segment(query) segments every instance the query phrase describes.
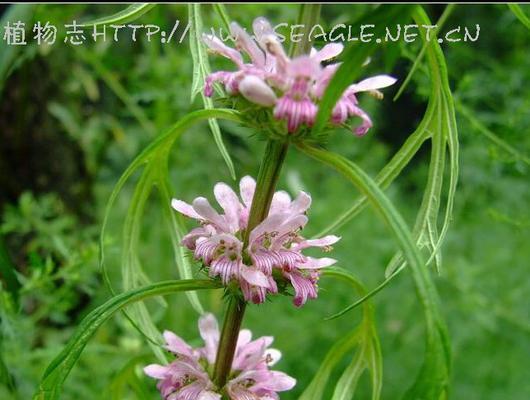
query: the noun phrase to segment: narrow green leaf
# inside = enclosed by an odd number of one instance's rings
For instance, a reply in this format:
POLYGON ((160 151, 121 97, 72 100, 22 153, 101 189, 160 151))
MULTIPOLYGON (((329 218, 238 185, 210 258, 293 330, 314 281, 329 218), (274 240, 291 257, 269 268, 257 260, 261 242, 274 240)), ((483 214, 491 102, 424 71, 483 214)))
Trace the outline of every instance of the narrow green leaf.
MULTIPOLYGON (((429 176, 413 233, 417 245, 421 248, 426 247, 429 251, 428 264, 434 260, 438 269, 441 265, 441 256, 440 249, 448 229, 451 218, 458 177, 458 140, 452 95, 448 84, 447 73, 444 58, 438 43, 434 40, 427 41, 424 32, 423 38, 428 59, 432 85, 426 112, 416 131, 410 136, 402 147, 376 177, 376 182, 383 188, 388 187, 404 168, 427 139, 432 139, 432 148, 429 176), (449 153, 449 182, 447 190, 447 198, 445 206, 445 214, 442 227, 438 230, 437 222, 441 207, 442 192, 444 185, 444 173, 447 169, 445 158, 447 149, 449 153)), ((363 210, 366 205, 366 197, 361 197, 353 203, 352 207, 342 214, 319 234, 326 234, 342 226, 363 210)), ((386 270, 386 280, 371 292, 374 294, 383 288, 395 276, 394 272, 404 263, 401 255, 397 255, 392 260, 386 270)), ((415 19, 423 24, 430 24, 429 20, 415 12, 415 19)), ((442 24, 452 9, 446 9, 441 19, 442 24)))
MULTIPOLYGON (((413 236, 418 245, 428 247, 430 253, 429 262, 439 254, 439 249, 447 231, 451 217, 458 175, 458 141, 452 96, 449 88, 446 68, 442 53, 437 42, 431 40, 431 44, 426 49, 431 77, 432 87, 428 108, 422 124, 415 133, 420 133, 423 141, 431 136, 432 144, 431 164, 428 182, 416 223, 413 236), (443 224, 439 234, 436 225, 440 203, 446 148, 449 152, 449 184, 445 214, 443 224)), ((437 399, 446 397, 450 370, 450 352, 446 329, 437 309, 436 302, 430 305, 422 300, 427 322, 427 341, 425 358, 419 374, 413 385, 405 394, 404 399, 437 399)), ((395 262, 403 259, 398 255, 387 269, 387 277, 383 283, 346 309, 332 317, 343 315, 345 311, 361 304, 388 284, 406 266, 405 262, 395 262)), ((421 269, 423 276, 414 271, 416 286, 421 297, 434 295, 434 291, 428 288, 432 286, 428 273, 421 269)), ((422 9, 418 8, 413 16, 418 24, 431 24, 422 9)), ((395 170, 403 167, 397 163, 395 170)))
POLYGON ((112 298, 94 310, 85 317, 62 351, 50 364, 44 374, 34 399, 43 400, 59 399, 64 382, 79 358, 85 346, 100 326, 110 318, 115 313, 128 305, 156 296, 161 296, 184 291, 194 290, 215 289, 221 287, 218 283, 208 280, 180 280, 162 282, 139 288, 123 293, 112 298))
MULTIPOLYGON (((364 371, 368 369, 371 378, 372 396, 372 400, 376 400, 380 399, 383 382, 383 361, 380 344, 375 323, 374 310, 371 303, 365 302, 363 305, 363 318, 359 327, 359 347, 346 370, 343 373, 336 385, 332 400, 348 400, 353 398, 358 380, 364 371)), ((334 267, 327 270, 323 275, 335 278, 344 281, 352 286, 361 296, 365 295, 366 291, 363 285, 350 273, 343 269, 334 267)))
MULTIPOLYGON (((438 239, 434 246, 430 249, 431 253, 428 262, 434 257, 437 262, 437 266, 439 269, 440 262, 439 257, 441 256, 440 249, 447 233, 452 219, 453 210, 459 173, 459 143, 454 104, 451 90, 449 84, 449 80, 444 56, 438 41, 431 41, 427 55, 431 79, 438 79, 438 85, 440 103, 440 125, 438 134, 443 135, 443 139, 447 145, 447 150, 449 154, 449 182, 447 192, 447 197, 444 216, 441 229, 439 230, 438 239)), ((418 7, 413 15, 416 23, 426 25, 431 23, 423 8, 418 7)), ((434 210, 431 215, 438 214, 438 210, 434 210)), ((423 40, 426 40, 426 36, 422 35, 423 40)), ((438 132, 434 131, 433 137, 438 132)), ((443 176, 440 176, 440 180, 443 180, 443 176)))
MULTIPOLYGON (((379 400, 382 386, 382 360, 379 341, 376 330, 372 305, 367 301, 363 306, 363 316, 359 325, 335 344, 327 354, 319 369, 308 386, 299 399, 304 400, 322 400, 327 385, 331 374, 341 360, 348 356, 352 349, 357 348, 349 365, 343 373, 336 384, 332 400, 345 399, 350 399, 354 394, 358 378, 367 368, 370 372, 372 384, 372 400, 379 400)), ((341 268, 335 267, 323 270, 322 279, 329 277, 343 281, 350 285, 362 296, 365 292, 363 285, 349 272, 341 268)))
MULTIPOLYGON (((433 115, 434 109, 434 103, 429 103, 425 114, 422 120, 416 129, 407 139, 401 148, 383 168, 376 177, 376 183, 383 188, 387 188, 396 178, 412 159, 422 145, 430 136, 430 131, 427 130, 433 115)), ((352 207, 342 214, 328 226, 314 236, 321 237, 335 231, 339 228, 343 226, 362 211, 367 205, 367 197, 362 195, 353 203, 352 207)))
MULTIPOLYGON (((170 235, 176 263, 179 273, 180 279, 191 279, 193 276, 191 266, 189 261, 185 254, 183 246, 180 244, 184 235, 185 229, 182 218, 171 208, 171 185, 169 180, 167 168, 158 168, 158 187, 161 198, 161 206, 169 226, 170 235)), ((190 291, 186 293, 192 307, 200 314, 204 314, 204 310, 195 291, 190 291)))
MULTIPOLYGON (((425 33, 422 33, 422 39, 428 44, 427 51, 427 58, 432 85, 429 102, 433 104, 435 111, 430 124, 427 129, 431 132, 431 160, 428 179, 421 206, 417 216, 413 234, 419 248, 427 247, 429 251, 428 265, 433 259, 438 270, 441 266, 441 254, 440 249, 448 230, 451 221, 459 170, 459 163, 458 159, 459 147, 455 113, 452 94, 449 86, 446 63, 441 48, 436 40, 427 41, 425 33), (449 153, 449 181, 445 211, 442 227, 438 230, 437 221, 440 210, 443 187, 445 164, 446 146, 449 153)), ((413 15, 417 24, 430 25, 430 20, 422 7, 418 6, 413 15)), ((386 276, 390 276, 404 261, 398 254, 387 267, 386 276)))
POLYGON ((522 9, 519 4, 511 3, 509 3, 508 6, 513 13, 519 20, 522 23, 529 29, 530 29, 530 18, 526 15, 522 9))
POLYGON ((193 65, 193 73, 191 93, 191 100, 193 101, 197 94, 201 93, 203 91, 205 79, 211 72, 210 66, 208 60, 207 54, 203 45, 202 36, 203 25, 200 10, 200 4, 188 4, 188 15, 190 23, 190 38, 189 42, 193 65))
POLYGON ((137 169, 146 164, 156 156, 156 152, 162 148, 171 148, 177 139, 192 126, 199 122, 212 118, 221 118, 237 122, 241 122, 238 112, 233 110, 215 109, 211 110, 200 110, 188 114, 166 131, 164 134, 160 135, 137 156, 121 176, 114 188, 110 196, 105 210, 100 238, 100 267, 106 282, 109 288, 114 293, 113 285, 110 280, 106 269, 104 249, 106 232, 109 218, 112 208, 119 194, 128 180, 137 169))
MULTIPOLYGON (((190 24, 190 50, 193 62, 193 73, 191 93, 191 101, 200 93, 205 109, 213 109, 214 107, 212 99, 204 95, 204 83, 211 70, 203 43, 202 38, 202 32, 203 26, 200 8, 200 4, 188 4, 188 12, 190 24)), ((236 178, 234 166, 228 151, 222 139, 222 135, 218 123, 214 118, 209 120, 209 125, 213 135, 216 144, 228 168, 232 179, 236 178)))
MULTIPOLYGON (((151 283, 142 268, 139 256, 138 254, 141 224, 145 206, 154 186, 156 170, 161 167, 156 161, 148 164, 144 170, 135 188, 124 223, 123 230, 123 241, 121 265, 121 273, 123 289, 126 292, 142 285, 146 285, 151 283)), ((151 348, 161 362, 167 361, 164 353, 157 344, 156 338, 160 337, 160 333, 156 326, 148 309, 143 303, 133 305, 126 313, 130 321, 134 321, 135 326, 148 340, 151 348)), ((166 303, 160 304, 165 307, 166 303)))
POLYGON ((332 400, 349 400, 353 398, 358 381, 365 369, 365 349, 362 345, 357 351, 348 367, 345 370, 343 374, 337 383, 335 390, 333 394, 332 400))
MULTIPOLYGON (((338 69, 328 86, 322 100, 319 105, 319 108, 315 123, 312 129, 313 134, 318 133, 326 125, 333 108, 344 91, 360 74, 362 65, 368 57, 379 46, 374 39, 368 43, 359 43, 358 45, 350 46, 345 52, 343 57, 344 61, 338 69)), ((361 16, 362 21, 370 21, 374 26, 373 32, 375 37, 380 37, 384 36, 388 21, 403 22, 407 20, 414 6, 404 5, 382 5, 377 8, 370 14, 361 16)))
POLYGON ((426 349, 424 361, 418 377, 413 386, 407 393, 406 398, 416 398, 437 399, 446 393, 448 384, 450 367, 450 351, 445 323, 440 313, 438 296, 429 271, 424 264, 410 232, 401 216, 384 193, 368 175, 354 163, 337 154, 303 144, 298 142, 297 147, 311 157, 335 169, 367 196, 375 210, 379 213, 387 224, 397 240, 407 262, 410 266, 418 297, 422 306, 426 322, 426 349))
POLYGON ((135 20, 155 7, 158 4, 148 3, 136 3, 129 6, 123 10, 117 13, 113 14, 109 16, 99 18, 88 22, 84 22, 81 26, 97 26, 115 24, 124 24, 135 20))
MULTIPOLYGON (((422 202, 416 218, 416 223, 413 232, 413 236, 419 248, 427 246, 433 255, 435 255, 434 250, 438 241, 437 221, 443 184, 443 176, 445 168, 445 139, 441 116, 441 110, 439 109, 432 121, 435 125, 430 127, 433 129, 431 140, 431 157, 427 182, 424 192, 422 202)), ((385 271, 385 276, 388 277, 403 263, 403 257, 398 254, 393 259, 385 271)))
POLYGON ((367 293, 363 295, 357 300, 353 303, 342 310, 326 318, 326 320, 330 320, 335 319, 345 314, 355 308, 363 304, 389 284, 391 280, 395 277, 404 269, 405 265, 403 265, 395 271, 394 271, 392 275, 388 276, 383 282, 373 289, 367 293))
POLYGON ((230 32, 230 23, 231 21, 227 11, 226 8, 223 3, 213 3, 212 6, 214 10, 218 15, 221 19, 227 32, 230 32))
POLYGON ((330 376, 333 370, 336 366, 343 358, 345 354, 355 347, 358 341, 358 330, 354 329, 353 331, 334 344, 320 365, 319 369, 298 400, 321 400, 330 376))
POLYGON ((422 259, 412 239, 412 236, 403 219, 379 187, 362 169, 352 162, 337 154, 301 143, 297 143, 298 148, 308 155, 325 164, 335 169, 343 175, 363 193, 367 196, 372 205, 382 216, 393 232, 408 260, 413 263, 416 269, 422 269, 423 265, 422 259))
POLYGON ((307 3, 299 5, 299 12, 297 20, 297 25, 302 25, 303 27, 300 33, 302 36, 300 40, 296 42, 291 42, 289 53, 290 57, 296 57, 304 54, 308 54, 311 49, 311 44, 309 36, 310 31, 319 21, 321 9, 321 4, 311 3, 307 3))
POLYGON ((374 332, 371 337, 372 338, 371 345, 368 349, 367 353, 365 357, 366 359, 367 367, 370 371, 372 391, 372 400, 376 400, 380 399, 383 385, 383 359, 380 342, 375 330, 375 321, 372 325, 374 330, 374 332))
MULTIPOLYGON (((392 101, 396 101, 401 95, 410 82, 412 77, 418 68, 422 61, 428 46, 429 42, 425 41, 409 72, 394 97, 392 101)), ((435 40, 433 39, 443 26, 450 15, 454 9, 455 4, 448 4, 444 10, 444 11, 436 24, 436 28, 432 32, 431 40, 435 40)))
MULTIPOLYGON (((111 293, 115 296, 116 292, 107 272, 105 261, 104 241, 109 217, 113 205, 126 182, 136 170, 145 165, 144 169, 136 186, 130 203, 123 229, 122 266, 122 277, 124 290, 130 290, 140 285, 149 283, 149 279, 141 267, 137 250, 142 217, 145 204, 152 191, 153 187, 157 186, 162 194, 162 199, 167 199, 170 195, 164 187, 164 181, 167 180, 168 166, 167 158, 174 143, 187 129, 196 123, 214 116, 239 122, 239 113, 229 110, 202 110, 187 115, 165 133, 157 137, 131 164, 126 170, 113 189, 106 208, 100 238, 100 265, 104 279, 111 293)), ((150 314, 144 304, 139 304, 129 311, 124 311, 125 315, 136 329, 150 342, 152 348, 160 359, 164 359, 164 355, 156 344, 156 338, 159 334, 150 314)), ((180 248, 178 254, 177 266, 181 278, 191 278, 191 270, 180 248)), ((202 308, 196 294, 192 292, 187 295, 193 307, 200 312, 202 308)), ((170 225, 170 233, 174 246, 178 245, 179 240, 170 225)), ((169 201, 161 206, 165 211, 169 206, 169 201)))

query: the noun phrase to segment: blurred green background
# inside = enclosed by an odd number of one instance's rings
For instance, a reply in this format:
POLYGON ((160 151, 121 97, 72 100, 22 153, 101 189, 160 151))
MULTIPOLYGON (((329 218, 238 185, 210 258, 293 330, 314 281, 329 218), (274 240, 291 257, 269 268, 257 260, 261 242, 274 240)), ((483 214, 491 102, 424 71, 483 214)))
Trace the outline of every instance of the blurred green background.
MULTIPOLYGON (((27 21, 27 37, 35 21, 55 23, 60 28, 56 44, 42 47, 30 40, 27 46, 0 48, 0 161, 1 263, 14 265, 21 284, 19 306, 6 290, 6 280, 0 290, 0 399, 30 399, 44 370, 88 311, 111 297, 98 270, 98 237, 106 202, 120 175, 141 149, 183 115, 202 106, 199 98, 190 104, 192 64, 187 42, 164 44, 141 37, 134 43, 127 34, 117 43, 111 42, 73 46, 63 42, 64 24, 109 15, 122 9, 124 5, 0 5, 2 28, 7 21, 27 21)), ((529 31, 505 5, 456 5, 445 26, 482 26, 478 42, 443 44, 451 85, 454 92, 461 145, 459 184, 452 226, 443 249, 443 267, 436 281, 453 341, 452 399, 530 399, 530 278, 530 160, 530 82, 529 31)), ((244 324, 257 335, 275 335, 274 346, 285 354, 278 368, 298 379, 298 386, 281 398, 294 400, 308 383, 332 344, 354 327, 360 316, 358 310, 330 322, 323 319, 356 299, 350 288, 323 278, 319 298, 297 311, 288 298, 279 297, 247 312, 244 324)), ((116 315, 97 332, 66 383, 63 399, 137 399, 141 392, 158 399, 153 381, 142 376, 140 366, 154 361, 147 344, 122 315, 116 315)), ((410 277, 406 271, 373 299, 384 360, 383 399, 397 399, 414 380, 422 358, 424 338, 423 321, 410 277)), ((374 128, 362 140, 341 129, 331 136, 328 147, 361 164, 373 177, 416 127, 425 110, 429 86, 427 72, 420 68, 400 99, 391 101, 399 86, 388 89, 382 103, 366 97, 360 100, 374 120, 374 128)), ((339 176, 292 149, 282 174, 280 186, 294 194, 302 188, 314 196, 307 235, 320 231, 359 195, 339 176)), ((210 196, 216 181, 232 182, 206 123, 184 135, 173 151, 170 168, 176 197, 189 201, 200 194, 210 196)), ((332 255, 371 288, 383 280, 385 267, 397 247, 384 225, 369 208, 337 232, 343 238, 332 255)), ((143 219, 141 251, 145 269, 153 280, 177 278, 169 237, 156 196, 143 219)), ((421 199, 429 161, 428 142, 387 192, 412 226, 421 199)), ((221 123, 223 138, 234 161, 238 178, 247 174, 256 175, 263 143, 253 132, 233 124, 221 123)), ((151 305, 160 329, 170 329, 189 340, 197 340, 196 315, 183 295, 168 296, 168 309, 151 305)), ((366 74, 389 73, 404 81, 421 44, 400 42, 376 52, 366 74)), ((226 6, 231 17, 247 27, 256 16, 265 15, 275 23, 296 21, 297 5, 236 5, 226 6)), ((137 24, 153 23, 169 30, 177 20, 188 21, 186 5, 160 5, 138 19, 137 24)), ((323 5, 322 18, 324 26, 351 22, 374 5, 323 5)), ((113 210, 106 252, 115 256, 132 186, 126 186, 113 210)), ((222 316, 222 300, 219 292, 200 294, 206 308, 222 316)), ((211 6, 203 5, 205 26, 221 26, 211 6)), ((446 6, 440 4, 425 6, 432 20, 437 20, 446 6)), ((368 398, 369 386, 365 375, 355 398, 368 398)), ((111 262, 112 279, 119 282, 119 265, 111 262)), ((227 64, 212 56, 213 69, 227 64)), ((521 6, 528 16, 530 7, 521 6)))

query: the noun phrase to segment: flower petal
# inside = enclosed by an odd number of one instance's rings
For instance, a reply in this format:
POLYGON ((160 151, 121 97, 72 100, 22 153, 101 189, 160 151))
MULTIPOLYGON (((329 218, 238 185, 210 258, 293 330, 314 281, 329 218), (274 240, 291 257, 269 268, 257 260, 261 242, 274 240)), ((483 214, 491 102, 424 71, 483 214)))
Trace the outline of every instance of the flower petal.
POLYGON ((231 233, 235 233, 239 227, 239 214, 242 206, 237 195, 227 184, 220 182, 215 185, 214 190, 214 194, 218 203, 223 209, 225 213, 226 219, 231 229, 231 233))
POLYGON ((202 197, 197 197, 193 202, 193 209, 205 220, 216 225, 225 232, 229 232, 227 224, 225 220, 210 204, 206 198, 202 197))
POLYGON ((270 215, 266 218, 251 231, 249 238, 249 243, 251 244, 262 235, 268 232, 268 233, 273 232, 278 230, 277 228, 281 226, 290 216, 288 213, 277 213, 270 215))
POLYGON ((236 43, 238 47, 244 50, 250 57, 253 64, 259 67, 263 67, 265 63, 265 56, 262 50, 255 43, 247 32, 239 26, 235 21, 230 24, 230 29, 231 33, 235 38, 236 43))
MULTIPOLYGON (((233 369, 240 370, 247 370, 249 373, 259 363, 263 361, 266 353, 267 347, 271 345, 274 339, 272 336, 263 336, 239 348, 233 363, 233 369)), ((237 380, 243 380, 241 375, 235 378, 237 380)))
POLYGON ((290 208, 290 212, 297 214, 302 213, 304 213, 310 207, 311 203, 312 200, 310 195, 302 191, 301 191, 295 200, 291 203, 290 208))
POLYGON ((265 107, 269 107, 273 106, 276 102, 277 98, 274 92, 263 80, 256 76, 252 75, 248 75, 243 78, 239 84, 239 92, 248 100, 254 103, 265 107))
POLYGON ((182 339, 174 333, 167 330, 163 332, 163 336, 166 343, 166 349, 177 355, 182 355, 190 357, 193 357, 193 350, 191 346, 190 346, 182 339))
POLYGON ((328 43, 321 49, 311 54, 311 57, 315 59, 319 62, 325 61, 335 57, 339 55, 343 50, 344 46, 340 43, 328 43))
POLYGON ((215 362, 220 333, 217 321, 214 315, 210 313, 202 315, 199 321, 199 328, 200 334, 205 343, 205 355, 209 363, 212 364, 215 362))
POLYGON ((269 281, 267 277, 264 273, 253 267, 248 267, 243 265, 240 271, 242 278, 246 280, 249 284, 262 287, 269 287, 269 281))
POLYGON ((363 123, 354 129, 355 134, 359 136, 362 136, 366 134, 368 130, 373 126, 372 122, 369 116, 365 111, 360 108, 356 106, 352 106, 352 114, 357 116, 361 118, 363 123))
POLYGON ((278 72, 283 72, 288 64, 289 60, 285 53, 283 47, 268 20, 263 17, 257 17, 253 23, 253 28, 256 39, 262 49, 267 53, 275 57, 279 68, 278 72))
POLYGON ((246 345, 251 341, 252 337, 252 333, 250 330, 246 329, 242 329, 239 333, 237 344, 236 353, 238 348, 239 349, 246 345))
POLYGON ((251 176, 246 176, 241 179, 240 184, 240 192, 244 205, 250 209, 253 198, 255 190, 256 184, 255 180, 251 176))
POLYGON ((211 391, 203 391, 197 400, 219 400, 221 399, 221 395, 211 391))
POLYGON ((274 31, 270 23, 266 18, 262 17, 257 17, 253 22, 253 28, 254 34, 259 44, 264 35, 274 35, 274 31))
POLYGON ((269 379, 266 381, 261 383, 260 387, 264 389, 269 390, 276 392, 281 391, 286 391, 291 389, 295 386, 297 381, 295 379, 284 373, 279 371, 269 371, 269 379))
POLYGON ((316 76, 320 73, 321 68, 319 63, 317 59, 307 56, 302 55, 294 59, 289 62, 287 70, 288 74, 292 77, 299 77, 312 78, 316 76))
POLYGON ((307 258, 306 262, 297 266, 300 269, 307 269, 305 270, 314 269, 319 269, 327 267, 332 265, 336 263, 337 261, 336 259, 324 257, 322 258, 317 258, 307 257, 307 258))
POLYGON ((205 225, 193 229, 187 234, 183 237, 181 243, 186 247, 191 250, 195 250, 197 241, 202 238, 207 238, 215 234, 216 232, 215 228, 211 225, 205 225))
POLYGON ((222 281, 223 285, 228 285, 230 281, 234 278, 238 279, 240 267, 240 260, 236 259, 233 260, 225 256, 221 256, 216 258, 211 262, 210 267, 209 275, 213 277, 220 276, 222 281))
POLYGON ((204 220, 204 218, 199 215, 193 208, 192 205, 189 204, 183 201, 176 199, 172 199, 171 204, 172 207, 177 211, 186 216, 199 220, 204 220))
MULTIPOLYGON (((197 380, 193 382, 182 387, 178 392, 178 397, 175 397, 174 400, 193 400, 200 399, 202 395, 209 392, 207 389, 209 385, 209 381, 197 380)), ((173 397, 168 397, 167 400, 173 400, 173 397)))
POLYGON ((337 236, 333 235, 329 235, 322 238, 316 239, 303 240, 303 241, 299 243, 292 246, 291 250, 298 251, 306 248, 313 247, 324 247, 332 245, 340 240, 341 238, 337 236))
POLYGON ((354 93, 367 91, 379 89, 387 87, 392 85, 398 80, 388 75, 378 75, 363 80, 357 83, 350 86, 354 93))
POLYGON ((311 279, 304 276, 298 271, 294 271, 285 275, 287 275, 290 280, 293 287, 295 291, 293 302, 296 307, 300 307, 305 304, 308 298, 317 298, 317 291, 314 283, 311 279))
POLYGON ((302 214, 294 214, 294 216, 290 218, 286 221, 279 227, 275 231, 279 232, 280 236, 286 233, 291 232, 297 231, 297 230, 302 228, 306 225, 308 221, 308 217, 302 214))
POLYGON ((231 60, 239 67, 243 67, 243 60, 240 53, 238 51, 227 46, 217 37, 213 35, 203 34, 202 36, 203 40, 210 50, 215 53, 223 56, 231 60))
POLYGON ((169 371, 169 367, 156 364, 152 364, 145 367, 144 368, 144 373, 150 377, 157 379, 164 379, 167 375, 169 371))
POLYGON ((313 95, 318 98, 322 97, 329 83, 333 77, 340 65, 340 63, 337 63, 328 65, 322 69, 318 77, 317 78, 312 90, 313 95))
POLYGON ((259 304, 264 302, 266 298, 267 293, 270 289, 262 287, 249 284, 246 280, 242 279, 240 282, 240 286, 243 294, 246 301, 251 301, 255 304, 259 304))
POLYGON ((285 191, 278 191, 274 193, 271 203, 269 214, 277 213, 279 212, 283 212, 287 210, 291 203, 291 196, 285 191))
POLYGON ((272 366, 276 364, 281 358, 282 354, 279 350, 271 348, 266 350, 265 353, 267 364, 268 366, 272 366))

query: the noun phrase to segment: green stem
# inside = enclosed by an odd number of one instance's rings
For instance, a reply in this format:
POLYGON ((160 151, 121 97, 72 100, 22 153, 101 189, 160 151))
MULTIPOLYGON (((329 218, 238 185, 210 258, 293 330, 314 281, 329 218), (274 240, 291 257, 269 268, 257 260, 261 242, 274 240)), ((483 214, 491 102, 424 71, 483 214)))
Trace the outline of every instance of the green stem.
POLYGON ((267 217, 272 199, 284 160, 288 149, 289 143, 275 140, 269 140, 265 152, 260 168, 257 179, 256 188, 252 203, 248 221, 247 228, 244 234, 244 248, 247 247, 250 233, 255 227, 267 217))
POLYGON ((246 305, 245 301, 237 295, 231 295, 229 300, 221 335, 214 370, 214 382, 219 389, 223 388, 227 381, 231 368, 241 325, 243 318, 246 305))
POLYGON ((312 29, 319 21, 321 9, 321 4, 302 4, 301 3, 297 20, 297 25, 303 26, 300 32, 302 35, 300 41, 295 42, 291 42, 289 53, 289 57, 296 57, 310 52, 311 48, 311 41, 309 35, 312 29))
MULTIPOLYGON (((253 228, 261 222, 267 217, 272 199, 284 160, 287 153, 289 142, 270 140, 267 145, 258 175, 256 186, 248 221, 247 228, 244 234, 244 248, 248 246, 249 235, 253 228)), ((220 339, 213 376, 213 381, 220 390, 225 386, 230 373, 241 325, 244 315, 246 304, 239 294, 231 293, 228 303, 220 339)))

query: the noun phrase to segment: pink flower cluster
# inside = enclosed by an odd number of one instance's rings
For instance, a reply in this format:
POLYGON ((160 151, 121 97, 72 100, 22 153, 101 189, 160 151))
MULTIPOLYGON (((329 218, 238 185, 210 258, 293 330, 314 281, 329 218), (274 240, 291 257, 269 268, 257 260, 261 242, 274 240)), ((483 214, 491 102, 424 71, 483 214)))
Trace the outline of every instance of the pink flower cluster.
MULTIPOLYGON (((344 45, 337 43, 326 44, 320 51, 313 49, 309 55, 304 55, 291 59, 286 54, 270 23, 264 17, 258 17, 253 23, 255 42, 235 21, 230 24, 231 34, 235 39, 236 49, 226 46, 217 36, 204 34, 203 39, 212 52, 229 58, 238 67, 237 71, 219 71, 213 73, 206 78, 205 91, 206 96, 212 96, 214 82, 221 82, 229 95, 240 94, 248 100, 263 107, 274 107, 273 113, 276 120, 287 120, 287 130, 292 133, 302 125, 313 126, 318 109, 318 104, 340 64, 336 63, 323 66, 322 62, 330 60, 342 52, 344 45), (242 52, 246 53, 251 62, 245 62, 242 52)), ((344 123, 351 117, 360 117, 363 123, 354 130, 357 135, 364 135, 372 125, 370 118, 358 105, 356 93, 366 91, 374 93, 379 98, 382 94, 376 90, 392 85, 397 80, 387 75, 378 75, 349 86, 342 95, 332 111, 331 122, 338 125, 344 123)))
POLYGON ((248 219, 256 184, 253 178, 246 176, 240 180, 240 193, 242 202, 231 188, 223 183, 217 183, 214 188, 215 197, 225 214, 218 213, 204 197, 198 197, 190 204, 174 198, 172 202, 173 208, 184 215, 198 220, 202 225, 192 230, 181 241, 186 247, 194 252, 194 256, 209 268, 209 276, 220 277, 225 285, 234 280, 238 281, 246 300, 256 303, 264 303, 267 293, 278 293, 277 280, 291 284, 294 289, 294 304, 301 307, 309 298, 317 298, 317 285, 320 269, 334 264, 336 260, 329 258, 315 258, 304 255, 303 250, 312 247, 318 247, 328 251, 340 238, 332 235, 312 240, 304 239, 299 233, 309 221, 305 214, 311 203, 311 197, 302 191, 294 201, 285 191, 279 191, 274 194, 268 216, 249 233, 248 245, 244 245, 243 236, 247 228, 248 219))
POLYGON ((194 349, 182 339, 170 331, 164 331, 164 337, 167 349, 176 356, 175 360, 168 365, 151 364, 143 369, 148 376, 159 380, 158 388, 164 400, 221 400, 221 392, 225 393, 231 400, 275 400, 279 399, 277 392, 289 390, 295 386, 296 380, 282 372, 268 369, 280 359, 281 354, 278 350, 268 348, 273 341, 273 337, 261 337, 253 341, 250 330, 240 330, 229 380, 224 388, 217 388, 211 379, 209 374, 212 370, 215 362, 220 335, 217 322, 213 314, 206 314, 199 319, 199 331, 205 344, 203 348, 194 349))

